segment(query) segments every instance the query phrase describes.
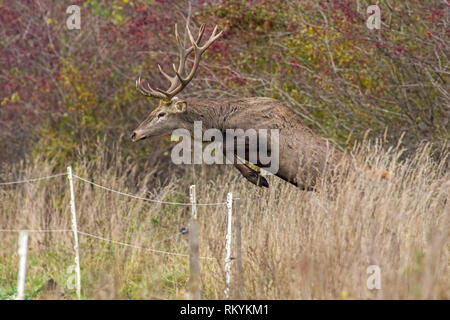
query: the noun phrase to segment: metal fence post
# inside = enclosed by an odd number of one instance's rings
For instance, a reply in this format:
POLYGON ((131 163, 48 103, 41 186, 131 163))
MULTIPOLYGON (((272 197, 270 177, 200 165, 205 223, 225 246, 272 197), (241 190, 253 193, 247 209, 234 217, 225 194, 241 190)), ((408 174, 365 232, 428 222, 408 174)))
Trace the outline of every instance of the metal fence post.
POLYGON ((235 226, 234 228, 235 232, 235 237, 236 263, 235 267, 236 267, 235 273, 236 275, 234 292, 235 292, 234 299, 242 299, 242 294, 244 286, 243 268, 242 257, 242 233, 241 220, 240 203, 240 199, 236 199, 234 207, 235 208, 234 212, 235 218, 234 216, 235 226))
POLYGON ((231 253, 232 231, 232 220, 233 200, 232 193, 230 192, 227 196, 227 208, 228 212, 227 219, 227 225, 226 248, 226 257, 225 264, 226 280, 226 284, 225 295, 228 300, 230 293, 231 271, 231 253))
POLYGON ((28 244, 28 239, 29 235, 28 231, 20 231, 19 236, 19 245, 18 254, 20 259, 19 266, 18 276, 17 293, 15 300, 24 300, 25 296, 25 291, 26 269, 27 262, 28 244))
POLYGON ((190 277, 189 284, 190 282, 190 299, 199 300, 200 298, 200 281, 201 283, 200 275, 199 252, 199 227, 197 219, 197 211, 196 200, 195 185, 190 185, 190 200, 192 208, 192 215, 190 220, 188 229, 189 235, 189 255, 190 277))
POLYGON ((81 297, 81 274, 80 269, 79 248, 78 237, 77 222, 76 211, 74 191, 72 169, 70 165, 67 169, 68 178, 70 187, 70 205, 72 217, 72 227, 74 238, 75 261, 76 281, 76 286, 77 296, 80 301, 81 297))

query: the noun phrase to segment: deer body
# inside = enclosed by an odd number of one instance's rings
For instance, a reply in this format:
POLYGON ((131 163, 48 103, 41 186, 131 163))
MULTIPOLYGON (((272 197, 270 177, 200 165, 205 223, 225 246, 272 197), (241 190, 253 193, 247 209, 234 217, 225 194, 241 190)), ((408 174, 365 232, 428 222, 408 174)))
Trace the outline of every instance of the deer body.
MULTIPOLYGON (((136 81, 136 87, 142 94, 156 98, 160 100, 159 106, 151 112, 147 119, 134 131, 131 137, 133 141, 141 140, 148 137, 169 134, 176 129, 186 129, 194 136, 194 122, 201 121, 203 130, 210 129, 217 129, 222 132, 226 141, 227 129, 238 129, 245 130, 252 129, 256 131, 276 129, 278 133, 277 149, 279 154, 277 176, 295 185, 308 190, 313 189, 318 177, 326 170, 338 167, 344 155, 332 147, 328 142, 312 132, 308 127, 304 125, 299 115, 293 110, 275 99, 259 97, 249 98, 211 100, 203 99, 180 99, 176 96, 193 78, 197 70, 202 54, 220 35, 215 27, 210 37, 202 47, 200 43, 205 29, 203 24, 195 41, 187 25, 186 31, 192 46, 186 49, 182 44, 175 25, 175 34, 179 48, 179 67, 172 66, 176 75, 170 76, 158 65, 159 69, 163 76, 169 80, 171 84, 167 90, 153 89, 148 83, 144 85, 140 78, 136 81), (195 56, 193 66, 190 72, 185 71, 186 58, 193 52, 195 56)), ((223 153, 234 165, 246 179, 258 186, 268 187, 267 180, 244 162, 240 161, 235 153, 229 150, 224 146, 223 153)), ((258 157, 251 156, 255 151, 258 155, 259 142, 255 145, 245 140, 236 140, 236 144, 242 144, 246 151, 244 159, 264 169, 265 165, 258 157)))
MULTIPOLYGON (((213 100, 199 99, 174 99, 174 103, 158 107, 150 115, 133 133, 133 140, 140 140, 148 137, 169 134, 175 129, 182 128, 188 130, 194 137, 194 121, 201 121, 203 130, 214 128, 224 132, 224 142, 226 129, 253 129, 257 131, 261 129, 277 129, 279 133, 279 169, 275 175, 303 189, 313 189, 317 178, 328 168, 337 167, 343 155, 310 129, 304 125, 299 115, 292 109, 275 99, 260 97, 247 98, 213 100)), ((230 159, 247 180, 259 186, 268 186, 267 181, 254 170, 245 164, 239 163, 234 159, 230 159)), ((246 146, 247 151, 245 160, 250 161, 250 152, 258 152, 258 148, 253 149, 246 146)), ((257 162, 253 164, 263 168, 267 166, 257 162)))

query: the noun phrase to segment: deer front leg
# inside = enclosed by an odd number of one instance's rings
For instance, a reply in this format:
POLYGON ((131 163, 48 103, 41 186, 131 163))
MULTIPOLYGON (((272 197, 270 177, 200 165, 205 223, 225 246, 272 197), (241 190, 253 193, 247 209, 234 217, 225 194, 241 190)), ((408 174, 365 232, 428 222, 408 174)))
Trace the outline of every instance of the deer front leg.
POLYGON ((260 187, 264 187, 268 188, 269 186, 267 180, 256 171, 251 168, 244 163, 239 163, 239 161, 236 155, 234 154, 227 154, 226 150, 224 145, 223 152, 225 156, 225 157, 233 163, 234 167, 238 169, 241 174, 249 181, 255 185, 260 187))

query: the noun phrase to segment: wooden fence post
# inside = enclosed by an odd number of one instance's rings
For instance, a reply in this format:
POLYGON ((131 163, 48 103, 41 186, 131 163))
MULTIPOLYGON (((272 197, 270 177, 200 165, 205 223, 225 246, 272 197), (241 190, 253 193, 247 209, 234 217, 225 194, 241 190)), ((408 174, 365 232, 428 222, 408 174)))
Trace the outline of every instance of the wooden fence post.
POLYGON ((190 220, 188 229, 189 235, 189 259, 190 275, 189 284, 190 290, 189 295, 189 299, 194 300, 200 300, 200 281, 201 283, 200 275, 199 252, 199 227, 197 217, 196 195, 195 190, 195 185, 190 185, 190 198, 192 209, 192 215, 190 220))

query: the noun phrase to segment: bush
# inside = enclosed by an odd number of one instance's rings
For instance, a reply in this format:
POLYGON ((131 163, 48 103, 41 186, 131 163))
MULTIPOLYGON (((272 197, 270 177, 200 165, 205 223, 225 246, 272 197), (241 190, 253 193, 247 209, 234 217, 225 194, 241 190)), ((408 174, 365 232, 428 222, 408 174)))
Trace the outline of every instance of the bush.
MULTIPOLYGON (((208 51, 198 75, 183 94, 204 97, 270 96, 284 101, 300 112, 306 123, 319 134, 342 146, 351 145, 369 130, 374 138, 385 133, 393 142, 405 133, 404 144, 414 149, 423 139, 441 144, 448 140, 450 102, 447 88, 448 38, 446 7, 442 1, 412 1, 381 5, 382 30, 370 30, 365 26, 367 1, 212 1, 192 0, 191 17, 193 25, 207 24, 207 34, 216 22, 226 33, 208 51)), ((0 157, 12 161, 34 149, 35 154, 46 154, 62 163, 74 158, 81 145, 91 154, 98 137, 109 144, 128 134, 145 116, 156 103, 139 95, 134 86, 134 79, 141 74, 156 86, 164 88, 166 83, 155 67, 158 61, 167 71, 176 58, 173 24, 183 24, 189 10, 184 1, 76 1, 82 8, 82 30, 66 30, 65 3, 5 0, 0 6, 1 43, 0 68, 0 146, 4 151, 0 157)), ((125 145, 122 152, 136 160, 158 156, 160 162, 166 159, 157 155, 162 141, 154 141, 138 148, 125 145)))

